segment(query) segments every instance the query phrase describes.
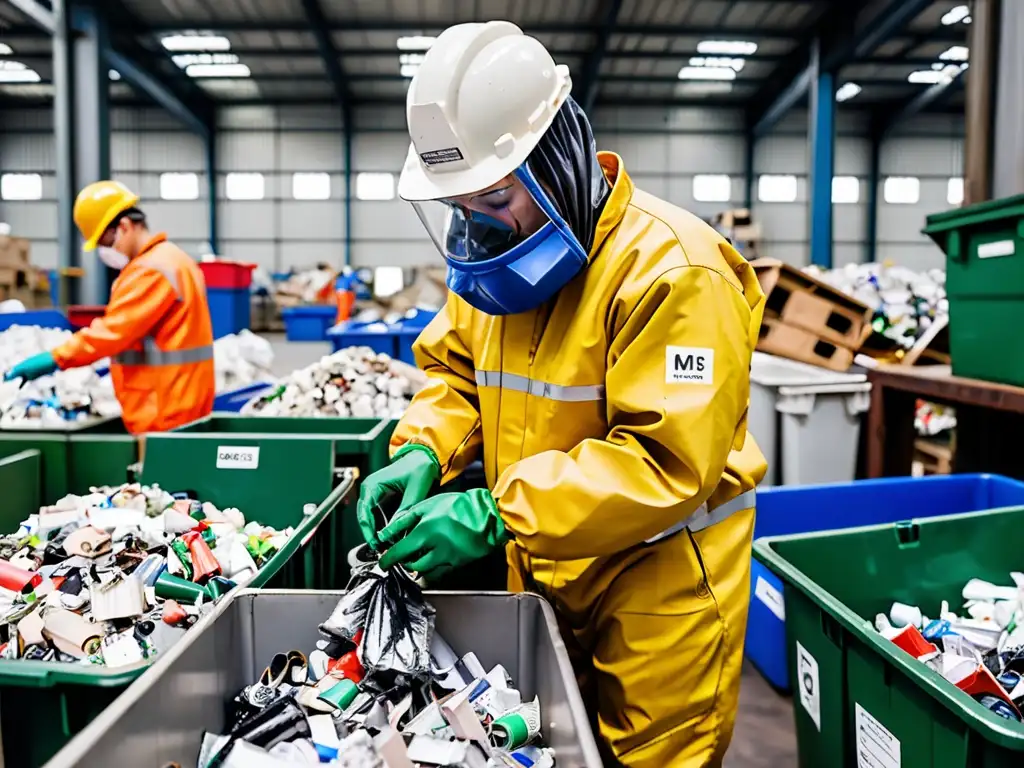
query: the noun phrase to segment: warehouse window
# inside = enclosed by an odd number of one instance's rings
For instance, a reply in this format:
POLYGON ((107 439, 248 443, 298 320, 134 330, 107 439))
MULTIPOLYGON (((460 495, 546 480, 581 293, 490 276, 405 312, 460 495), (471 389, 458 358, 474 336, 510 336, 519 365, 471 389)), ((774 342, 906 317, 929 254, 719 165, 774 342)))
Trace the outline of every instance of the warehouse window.
POLYGON ((42 178, 40 174, 30 173, 8 173, 0 176, 0 198, 7 200, 40 200, 42 196, 42 178))
POLYGON ((230 200, 262 200, 265 196, 265 181, 262 173, 228 173, 226 177, 226 197, 230 200))
POLYGON ((694 175, 693 182, 693 196, 696 201, 703 202, 728 202, 731 198, 731 181, 730 176, 715 174, 694 175))
POLYGON ((784 203, 795 202, 797 195, 797 178, 792 175, 761 175, 758 180, 758 199, 762 202, 777 202, 784 203))
POLYGON ((832 181, 832 202, 838 204, 854 204, 859 202, 860 186, 860 182, 858 178, 853 176, 835 176, 832 181))
POLYGON ((920 180, 915 177, 888 177, 884 184, 884 201, 891 204, 917 204, 920 199, 920 180))
POLYGON ((326 173, 294 173, 292 179, 292 195, 295 200, 326 200, 330 198, 331 190, 330 175, 326 173))
POLYGON ((162 173, 160 177, 160 197, 164 200, 196 200, 199 196, 199 181, 196 173, 162 173))
POLYGON ((964 180, 960 177, 955 177, 948 180, 947 189, 947 202, 951 205, 959 206, 964 202, 964 180))
POLYGON ((356 174, 356 195, 359 200, 381 201, 395 199, 395 184, 394 175, 390 173, 371 173, 366 172, 356 174))

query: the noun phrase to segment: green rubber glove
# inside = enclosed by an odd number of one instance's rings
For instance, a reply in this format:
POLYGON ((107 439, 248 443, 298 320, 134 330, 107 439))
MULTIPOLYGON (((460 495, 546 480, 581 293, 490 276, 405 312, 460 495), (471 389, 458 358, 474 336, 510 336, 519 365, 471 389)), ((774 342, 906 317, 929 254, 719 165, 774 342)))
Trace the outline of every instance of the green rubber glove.
POLYGON ((394 544, 384 552, 380 560, 380 567, 386 569, 398 564, 429 577, 436 577, 480 558, 504 544, 509 538, 493 498, 487 489, 475 489, 462 493, 440 494, 419 503, 394 518, 378 535, 383 544, 394 544))
POLYGON ((21 378, 27 382, 52 373, 57 370, 57 364, 51 352, 43 352, 28 358, 10 369, 4 376, 4 381, 10 381, 17 378, 21 378))
POLYGON ((380 547, 377 533, 378 527, 374 513, 384 500, 393 495, 401 494, 402 498, 395 515, 426 499, 441 476, 440 463, 431 449, 420 444, 407 444, 398 450, 390 465, 368 476, 362 485, 357 505, 357 519, 366 543, 376 552, 380 547))

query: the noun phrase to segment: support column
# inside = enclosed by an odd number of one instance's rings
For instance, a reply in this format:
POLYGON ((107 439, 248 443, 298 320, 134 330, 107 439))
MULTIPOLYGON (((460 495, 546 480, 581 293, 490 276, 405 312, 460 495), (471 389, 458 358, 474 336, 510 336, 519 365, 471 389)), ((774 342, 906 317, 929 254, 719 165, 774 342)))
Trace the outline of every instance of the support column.
POLYGON ((811 263, 827 268, 832 266, 833 223, 832 218, 832 185, 835 143, 834 117, 835 103, 835 87, 833 73, 822 70, 820 44, 816 44, 812 53, 811 66, 812 77, 810 95, 809 125, 810 153, 810 253, 811 263))
POLYGON ((73 204, 77 192, 89 183, 110 178, 110 140, 108 95, 109 81, 105 55, 107 33, 105 19, 88 4, 72 5, 70 0, 55 0, 53 4, 56 26, 53 42, 55 101, 54 117, 57 147, 59 267, 80 267, 85 271, 81 280, 68 282, 69 303, 101 304, 106 302, 113 276, 94 254, 81 252, 82 239, 73 222, 73 204))
POLYGON ((354 111, 347 102, 343 108, 343 157, 344 167, 343 171, 344 187, 344 241, 345 245, 343 251, 344 265, 352 266, 352 217, 354 190, 352 166, 353 159, 354 125, 354 111))
POLYGON ((219 241, 218 212, 216 146, 217 138, 216 131, 211 128, 210 132, 204 137, 207 185, 209 244, 212 253, 220 256, 219 241))
POLYGON ((880 162, 882 138, 878 132, 873 130, 870 137, 868 184, 866 204, 866 241, 865 262, 870 263, 877 261, 878 219, 878 208, 879 190, 881 185, 880 170, 880 162))
POLYGON ((747 131, 745 138, 744 173, 744 207, 751 211, 754 199, 755 176, 754 165, 756 142, 756 137, 752 131, 747 131))
MULTIPOLYGON (((974 0, 969 36, 970 62, 966 94, 965 121, 964 182, 964 201, 967 205, 991 199, 992 193, 993 147, 993 122, 996 74, 999 38, 999 0, 974 0)), ((1020 78, 1018 73, 1012 80, 1019 87, 1020 78)), ((1010 97, 1016 100, 1018 95, 1010 97)))
MULTIPOLYGON (((1021 81, 1024 69, 1024 5, 1020 0, 1002 1, 999 15, 998 34, 999 38, 993 131, 992 197, 996 199, 1024 193, 1024 102, 1021 96, 1021 81)), ((974 76, 973 65, 969 75, 974 76)))

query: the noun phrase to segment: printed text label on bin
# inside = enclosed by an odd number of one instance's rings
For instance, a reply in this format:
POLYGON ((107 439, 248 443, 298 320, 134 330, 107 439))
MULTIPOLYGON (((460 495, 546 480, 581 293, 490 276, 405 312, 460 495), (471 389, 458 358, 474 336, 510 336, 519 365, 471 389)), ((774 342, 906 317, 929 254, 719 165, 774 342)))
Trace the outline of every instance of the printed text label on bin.
POLYGON ((762 577, 758 575, 755 585, 755 595, 780 621, 785 621, 785 606, 784 597, 781 591, 767 581, 762 577))
POLYGON ((797 678, 796 682, 799 689, 801 704, 811 718, 819 732, 821 731, 819 677, 817 660, 797 641, 796 645, 797 657, 797 678))
POLYGON ((857 747, 857 768, 901 768, 901 742, 886 728, 857 702, 855 708, 856 741, 857 747))
POLYGON ((252 446, 218 446, 217 453, 216 469, 258 469, 260 448, 252 446))

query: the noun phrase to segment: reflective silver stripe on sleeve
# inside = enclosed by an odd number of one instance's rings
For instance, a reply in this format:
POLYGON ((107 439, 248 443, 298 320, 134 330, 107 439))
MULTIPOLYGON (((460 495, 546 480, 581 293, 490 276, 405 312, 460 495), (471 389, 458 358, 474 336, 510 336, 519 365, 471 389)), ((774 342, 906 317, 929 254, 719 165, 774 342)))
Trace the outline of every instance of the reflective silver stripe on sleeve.
POLYGON ((197 363, 213 359, 213 345, 207 345, 177 350, 166 351, 159 349, 152 337, 145 337, 143 350, 128 350, 114 357, 114 362, 123 365, 134 365, 161 366, 197 363))
POLYGON ((702 504, 694 514, 664 531, 649 539, 644 543, 651 544, 673 535, 686 528, 695 533, 717 524, 737 512, 756 507, 756 490, 750 490, 708 512, 707 504, 702 504))
POLYGON ((481 387, 497 387, 563 402, 587 402, 604 400, 605 395, 605 385, 578 385, 566 386, 554 384, 500 371, 489 371, 477 370, 475 374, 476 384, 481 387))

